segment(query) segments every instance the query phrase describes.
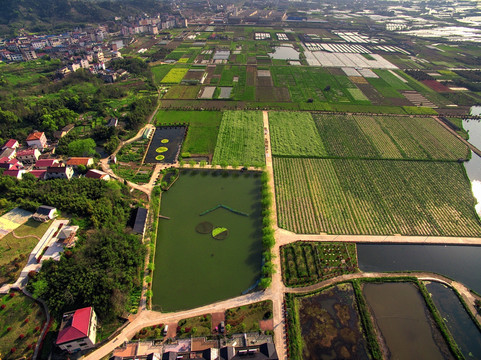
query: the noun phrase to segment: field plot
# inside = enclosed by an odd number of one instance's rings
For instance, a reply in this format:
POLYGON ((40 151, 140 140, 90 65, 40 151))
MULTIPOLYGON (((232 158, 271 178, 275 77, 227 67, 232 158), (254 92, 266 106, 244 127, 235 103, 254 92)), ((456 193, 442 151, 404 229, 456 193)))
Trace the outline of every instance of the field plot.
POLYGON ((173 83, 177 84, 180 83, 188 71, 188 68, 172 68, 163 78, 160 83, 173 83))
POLYGON ((246 111, 226 111, 223 116, 219 132, 218 139, 213 158, 213 164, 239 165, 250 166, 263 166, 265 163, 265 154, 262 115, 262 112, 246 111))
POLYGON ((269 122, 271 133, 272 151, 274 155, 285 156, 321 156, 326 155, 325 149, 317 130, 315 123, 310 113, 300 112, 269 112, 269 122))
POLYGON ((176 162, 185 136, 186 130, 186 126, 165 126, 156 128, 155 132, 153 136, 145 157, 145 163, 172 163, 176 162))
POLYGON ((202 155, 213 154, 217 140, 217 137, 222 117, 222 112, 216 111, 159 111, 156 116, 157 126, 180 124, 188 124, 188 130, 182 149, 182 153, 187 152, 193 155, 202 155))
POLYGON ((163 98, 166 99, 195 99, 200 90, 200 86, 195 86, 177 85, 173 85, 169 90, 164 96, 163 98))
POLYGON ((367 158, 434 160, 449 160, 454 161, 468 156, 468 148, 453 135, 431 117, 417 117, 413 118, 407 117, 385 116, 314 114, 314 118, 328 157, 367 158))
POLYGON ((371 358, 369 352, 367 342, 363 333, 357 304, 352 286, 348 284, 341 284, 325 290, 317 294, 298 298, 296 299, 300 331, 302 338, 302 358, 310 360, 319 359, 325 360, 332 359, 353 359, 366 360, 371 358))
POLYGON ((356 245, 353 243, 341 243, 307 242, 299 241, 291 244, 286 245, 281 248, 282 273, 284 282, 287 286, 303 286, 315 283, 338 275, 355 272, 357 269, 356 245))
POLYGON ((481 236, 481 225, 474 208, 475 201, 462 164, 454 162, 432 162, 326 159, 300 159, 274 158, 274 168, 278 213, 278 223, 280 227, 297 233, 368 234, 386 235, 391 234, 416 235, 468 236, 481 236))

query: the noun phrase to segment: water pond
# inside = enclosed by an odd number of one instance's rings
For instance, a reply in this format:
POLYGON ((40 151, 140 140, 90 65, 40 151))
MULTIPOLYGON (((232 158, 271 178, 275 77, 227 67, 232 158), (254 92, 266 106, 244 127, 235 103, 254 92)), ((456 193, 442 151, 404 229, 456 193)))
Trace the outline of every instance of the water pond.
POLYGON ((432 282, 425 285, 432 296, 432 299, 445 322, 455 341, 466 359, 481 359, 481 332, 468 314, 455 292, 445 285, 436 282, 432 282))
POLYGON ((437 328, 426 306, 423 298, 419 290, 413 283, 365 283, 363 287, 363 294, 368 304, 376 325, 382 335, 384 345, 390 355, 386 358, 401 360, 423 359, 428 360, 449 359, 453 358, 440 332, 437 328))
POLYGON ((153 310, 172 311, 192 308, 240 295, 254 285, 259 280, 262 261, 262 253, 261 185, 260 174, 232 172, 227 176, 220 175, 221 171, 184 170, 169 191, 162 193, 160 214, 171 219, 159 219, 159 226, 155 258, 155 270, 153 278, 153 310))
POLYGON ((165 126, 163 127, 158 127, 155 131, 145 157, 145 163, 176 163, 187 129, 185 126, 165 126))
POLYGON ((356 301, 351 284, 343 284, 332 287, 314 295, 298 298, 299 317, 303 342, 303 359, 319 359, 323 360, 355 358, 361 360, 370 358, 368 354, 367 343, 361 331, 361 326, 356 301))
POLYGON ((274 59, 283 60, 299 60, 299 52, 293 48, 289 46, 276 46, 274 49, 274 53, 270 53, 269 56, 274 59))
MULTIPOLYGON (((476 199, 478 203, 475 207, 478 214, 481 216, 481 157, 473 153, 472 153, 471 159, 465 163, 465 167, 469 178, 471 182, 473 194, 476 199)), ((469 142, 471 143, 479 149, 481 149, 481 120, 467 119, 469 120, 463 120, 463 128, 469 132, 469 142)), ((471 115, 481 115, 481 106, 476 107, 471 107, 471 115)))
POLYGON ((358 260, 359 266, 362 271, 367 272, 406 271, 425 271, 438 273, 447 276, 460 282, 481 294, 481 274, 479 270, 479 259, 481 259, 481 247, 477 246, 470 246, 420 245, 390 244, 357 244, 358 260))

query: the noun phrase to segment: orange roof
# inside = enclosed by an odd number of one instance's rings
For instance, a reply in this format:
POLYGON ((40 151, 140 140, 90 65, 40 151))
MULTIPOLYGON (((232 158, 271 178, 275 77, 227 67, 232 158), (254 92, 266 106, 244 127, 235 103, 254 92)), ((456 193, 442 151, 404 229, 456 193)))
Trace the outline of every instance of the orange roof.
POLYGON ((29 141, 38 140, 42 139, 40 138, 45 134, 42 132, 35 132, 31 134, 27 137, 28 138, 25 140, 29 141))
POLYGON ((72 157, 67 161, 67 165, 76 166, 80 165, 84 165, 87 166, 89 162, 92 158, 84 157, 72 157))

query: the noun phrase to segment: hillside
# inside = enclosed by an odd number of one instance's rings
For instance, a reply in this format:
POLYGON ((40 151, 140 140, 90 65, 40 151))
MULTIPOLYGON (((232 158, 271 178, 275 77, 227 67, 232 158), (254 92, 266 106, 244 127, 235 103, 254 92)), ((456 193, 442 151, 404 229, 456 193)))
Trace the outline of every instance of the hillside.
POLYGON ((65 30, 71 30, 74 26, 89 23, 95 23, 113 20, 116 15, 122 17, 146 13, 162 12, 162 4, 160 1, 148 0, 139 1, 129 0, 109 0, 105 1, 69 0, 19 0, 15 1, 5 0, 0 0, 0 36, 9 36, 16 35, 21 28, 33 32, 57 32, 65 30))

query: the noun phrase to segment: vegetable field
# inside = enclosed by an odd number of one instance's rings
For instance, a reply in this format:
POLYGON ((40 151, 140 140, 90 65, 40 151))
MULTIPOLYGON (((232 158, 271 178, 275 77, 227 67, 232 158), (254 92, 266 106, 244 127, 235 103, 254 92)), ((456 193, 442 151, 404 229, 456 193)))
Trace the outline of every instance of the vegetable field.
POLYGON ((468 156, 468 148, 434 119, 430 117, 417 117, 383 116, 315 114, 314 118, 327 153, 329 157, 366 158, 435 160, 450 160, 454 161, 468 156))
POLYGON ((262 114, 261 112, 247 111, 226 111, 223 115, 219 131, 218 138, 214 153, 213 164, 245 166, 263 166, 265 163, 265 155, 262 114))
POLYGON ((269 112, 269 122, 271 133, 272 152, 274 155, 287 156, 297 156, 304 157, 313 156, 317 157, 326 155, 325 150, 314 121, 310 113, 304 112, 269 112))
POLYGON ((334 276, 338 276, 342 274, 351 273, 357 271, 356 245, 353 243, 340 243, 308 242, 298 241, 298 242, 283 246, 281 252, 283 269, 282 273, 284 282, 287 286, 303 286, 319 282, 334 276))
POLYGON ((180 83, 180 82, 188 71, 188 68, 172 68, 164 77, 161 81, 161 83, 180 83))
POLYGON ((274 158, 274 168, 279 226, 297 233, 315 233, 324 232, 332 234, 383 234, 459 236, 481 236, 481 224, 474 208, 475 201, 462 164, 451 162, 430 162, 328 159, 298 159, 274 158))

